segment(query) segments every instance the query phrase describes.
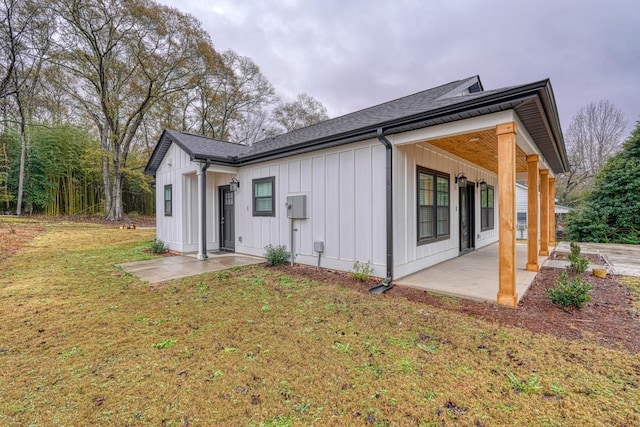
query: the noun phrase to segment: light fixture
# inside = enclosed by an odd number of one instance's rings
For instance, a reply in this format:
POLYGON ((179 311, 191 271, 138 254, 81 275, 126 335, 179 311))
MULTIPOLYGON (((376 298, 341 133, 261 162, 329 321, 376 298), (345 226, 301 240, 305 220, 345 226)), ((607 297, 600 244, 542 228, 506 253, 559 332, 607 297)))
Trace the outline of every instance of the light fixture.
POLYGON ((483 191, 485 189, 487 184, 485 180, 484 179, 480 179, 476 184, 476 188, 477 187, 479 186, 483 191))
POLYGON ((238 191, 236 190, 240 187, 240 183, 236 178, 232 178, 232 179, 229 185, 230 187, 230 191, 233 192, 238 191))
POLYGON ((459 172, 455 177, 455 183, 458 184, 459 187, 465 187, 467 184, 467 177, 463 174, 465 173, 459 172))

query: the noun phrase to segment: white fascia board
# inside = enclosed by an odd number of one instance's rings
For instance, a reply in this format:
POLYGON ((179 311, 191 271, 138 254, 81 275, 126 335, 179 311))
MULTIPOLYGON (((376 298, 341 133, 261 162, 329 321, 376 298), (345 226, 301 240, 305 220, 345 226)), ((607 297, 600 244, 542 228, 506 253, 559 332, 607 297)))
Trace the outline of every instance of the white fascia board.
POLYGON ((396 146, 416 143, 473 132, 495 128, 499 124, 515 121, 517 118, 513 110, 504 111, 452 122, 387 136, 391 143, 396 146))
POLYGON ((211 164, 207 170, 207 172, 216 173, 224 173, 237 175, 238 171, 238 168, 236 167, 220 165, 215 165, 211 164))

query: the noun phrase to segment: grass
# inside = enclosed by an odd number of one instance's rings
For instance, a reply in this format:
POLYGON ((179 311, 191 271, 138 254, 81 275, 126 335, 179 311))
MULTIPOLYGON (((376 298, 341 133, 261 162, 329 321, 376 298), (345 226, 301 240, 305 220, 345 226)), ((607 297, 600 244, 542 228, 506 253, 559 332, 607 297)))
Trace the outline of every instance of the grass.
POLYGON ((345 288, 281 274, 271 268, 252 266, 177 280, 151 286, 124 272, 115 264, 152 257, 144 251, 153 238, 153 231, 137 230, 117 231, 101 226, 58 223, 42 224, 16 221, 14 228, 42 227, 34 239, 0 264, 0 305, 4 308, 0 329, 0 425, 191 425, 287 426, 308 425, 638 425, 640 421, 640 355, 508 328, 404 300, 363 294, 345 288))

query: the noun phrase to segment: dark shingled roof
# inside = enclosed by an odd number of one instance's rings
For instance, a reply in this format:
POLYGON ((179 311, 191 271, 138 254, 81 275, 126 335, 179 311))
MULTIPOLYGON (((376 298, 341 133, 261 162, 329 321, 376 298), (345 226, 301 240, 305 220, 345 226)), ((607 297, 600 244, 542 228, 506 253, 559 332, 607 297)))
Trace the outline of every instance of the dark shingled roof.
POLYGON ((383 128, 387 134, 392 134, 490 113, 512 109, 518 113, 527 129, 533 129, 532 136, 556 173, 564 171, 567 166, 566 154, 552 90, 548 80, 522 85, 484 91, 478 75, 404 97, 257 142, 252 147, 174 131, 165 130, 158 143, 145 170, 149 175, 155 173, 171 142, 175 143, 188 153, 192 160, 209 160, 213 163, 238 166, 294 153, 320 149, 375 137, 377 128, 383 128))

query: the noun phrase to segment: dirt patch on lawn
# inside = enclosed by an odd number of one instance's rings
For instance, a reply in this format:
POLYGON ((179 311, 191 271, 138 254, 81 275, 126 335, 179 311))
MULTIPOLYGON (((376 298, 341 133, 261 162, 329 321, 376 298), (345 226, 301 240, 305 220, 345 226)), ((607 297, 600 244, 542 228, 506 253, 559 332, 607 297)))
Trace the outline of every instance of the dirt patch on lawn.
POLYGON ((23 246, 45 230, 45 227, 41 225, 29 223, 27 227, 23 224, 10 222, 0 222, 0 263, 21 249, 23 246))
MULTIPOLYGON (((596 278, 587 272, 580 277, 593 285, 592 300, 579 310, 564 310, 551 303, 546 290, 555 286, 558 276, 565 269, 543 268, 539 273, 517 308, 502 307, 496 304, 479 302, 438 295, 433 293, 406 287, 395 286, 384 294, 384 297, 400 297, 460 313, 503 325, 519 327, 538 333, 548 334, 572 340, 583 340, 610 348, 626 350, 635 353, 640 353, 640 319, 634 305, 634 298, 630 289, 619 281, 620 278, 610 275, 603 279, 596 278)), ((319 270, 309 266, 297 265, 293 267, 286 265, 278 267, 288 274, 301 275, 322 282, 329 282, 352 288, 364 293, 371 287, 379 284, 379 279, 372 279, 366 282, 355 281, 349 274, 325 269, 319 270)))

